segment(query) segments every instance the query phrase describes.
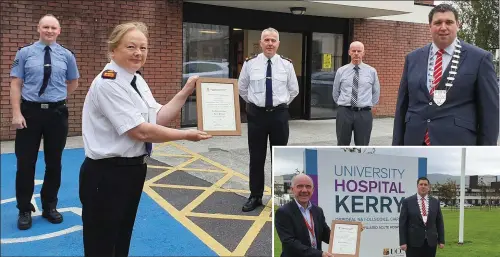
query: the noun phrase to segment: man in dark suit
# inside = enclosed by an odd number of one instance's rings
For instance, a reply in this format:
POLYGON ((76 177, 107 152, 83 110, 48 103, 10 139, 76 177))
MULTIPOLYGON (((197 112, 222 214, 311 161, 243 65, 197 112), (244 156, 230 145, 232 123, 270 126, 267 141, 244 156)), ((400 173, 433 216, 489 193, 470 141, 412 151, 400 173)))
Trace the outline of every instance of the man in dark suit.
POLYGON ((405 198, 402 202, 399 223, 399 237, 401 249, 406 251, 406 257, 435 257, 437 245, 442 249, 445 243, 444 234, 444 223, 439 200, 428 195, 430 183, 426 177, 422 177, 417 180, 418 188, 418 194, 405 198))
POLYGON ((281 257, 333 257, 332 253, 322 252, 322 242, 329 243, 330 235, 330 229, 325 220, 323 211, 320 207, 313 205, 310 201, 313 191, 313 182, 311 178, 304 174, 299 174, 292 179, 292 189, 295 199, 279 208, 275 214, 275 226, 282 244, 282 250, 281 257))
POLYGON ((499 130, 499 88, 492 60, 491 53, 457 39, 458 21, 458 12, 449 4, 440 4, 432 9, 429 15, 429 24, 433 42, 408 54, 406 58, 397 99, 393 133, 393 145, 497 145, 499 130))

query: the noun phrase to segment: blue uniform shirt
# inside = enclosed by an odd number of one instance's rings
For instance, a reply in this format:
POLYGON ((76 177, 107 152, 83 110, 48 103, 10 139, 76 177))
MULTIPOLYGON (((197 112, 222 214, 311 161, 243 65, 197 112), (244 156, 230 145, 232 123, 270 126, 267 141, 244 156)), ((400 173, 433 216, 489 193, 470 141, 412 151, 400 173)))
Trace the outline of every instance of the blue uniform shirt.
POLYGON ((23 84, 21 94, 23 99, 35 102, 56 102, 66 99, 67 95, 67 86, 66 81, 78 79, 79 73, 74 54, 69 50, 56 43, 50 44, 51 67, 51 75, 45 92, 39 98, 38 93, 42 85, 44 73, 44 58, 46 45, 39 41, 35 43, 21 48, 16 54, 10 76, 19 78, 23 80, 23 84))

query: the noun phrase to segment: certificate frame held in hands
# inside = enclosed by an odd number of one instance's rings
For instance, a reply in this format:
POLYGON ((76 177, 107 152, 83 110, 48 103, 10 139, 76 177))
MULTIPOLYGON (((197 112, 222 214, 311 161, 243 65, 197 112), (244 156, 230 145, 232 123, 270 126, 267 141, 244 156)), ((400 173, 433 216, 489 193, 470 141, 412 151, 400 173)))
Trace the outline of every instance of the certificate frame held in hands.
POLYGON ((196 83, 197 120, 198 130, 203 131, 213 136, 241 136, 241 124, 239 98, 238 83, 236 79, 222 78, 210 78, 200 77, 196 83))
POLYGON ((355 222, 339 220, 333 220, 331 225, 331 229, 329 247, 329 253, 335 254, 335 257, 359 257, 360 241, 361 234, 363 226, 361 222, 355 222))

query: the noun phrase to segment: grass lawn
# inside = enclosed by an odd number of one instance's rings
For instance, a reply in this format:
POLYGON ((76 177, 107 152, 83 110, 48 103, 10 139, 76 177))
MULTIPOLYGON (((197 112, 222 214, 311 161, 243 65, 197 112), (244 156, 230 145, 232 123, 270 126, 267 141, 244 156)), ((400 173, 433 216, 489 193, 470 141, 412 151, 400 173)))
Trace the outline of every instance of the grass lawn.
MULTIPOLYGON (((465 209, 464 232, 464 245, 458 245, 459 229, 459 210, 442 209, 444 217, 445 227, 445 239, 446 243, 444 249, 438 249, 437 257, 500 257, 500 208, 495 208, 491 210, 481 210, 477 207, 465 209)), ((281 243, 275 229, 274 230, 274 256, 279 257, 281 253, 281 243)))

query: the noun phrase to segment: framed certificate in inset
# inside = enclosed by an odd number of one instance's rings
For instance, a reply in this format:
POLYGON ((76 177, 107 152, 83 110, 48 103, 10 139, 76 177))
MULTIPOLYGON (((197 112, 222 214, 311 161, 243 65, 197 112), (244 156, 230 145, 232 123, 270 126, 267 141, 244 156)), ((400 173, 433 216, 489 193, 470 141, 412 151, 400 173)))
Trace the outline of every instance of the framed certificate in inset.
POLYGON ((338 220, 332 220, 329 247, 329 253, 335 254, 335 257, 359 257, 360 241, 361 232, 363 227, 361 222, 353 222, 338 220))
POLYGON ((211 135, 216 136, 241 136, 241 125, 239 99, 237 79, 215 78, 199 78, 196 83, 197 118, 198 130, 206 132, 211 135))

